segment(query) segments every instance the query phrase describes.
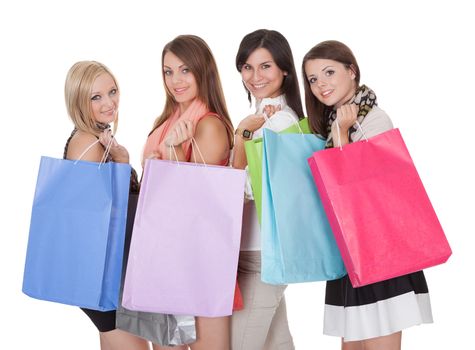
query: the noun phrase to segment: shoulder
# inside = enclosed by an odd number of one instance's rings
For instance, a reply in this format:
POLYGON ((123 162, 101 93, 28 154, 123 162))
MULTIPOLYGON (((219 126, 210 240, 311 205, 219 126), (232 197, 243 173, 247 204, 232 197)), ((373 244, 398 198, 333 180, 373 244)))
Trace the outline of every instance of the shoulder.
POLYGON ((229 148, 230 148, 228 135, 226 127, 222 119, 212 113, 211 115, 203 117, 197 124, 194 137, 202 153, 208 164, 222 165, 228 162, 229 155, 229 148))
POLYGON ((221 118, 217 115, 213 114, 210 114, 205 116, 199 120, 196 126, 196 134, 201 134, 214 135, 223 134, 225 137, 227 134, 225 125, 221 118))
POLYGON ((392 124, 391 120, 387 113, 379 107, 378 106, 374 106, 370 112, 368 114, 365 119, 370 121, 373 120, 377 120, 380 122, 386 123, 390 123, 392 124))
POLYGON ((88 161, 99 162, 103 155, 104 149, 100 143, 93 144, 98 140, 94 135, 81 131, 77 131, 73 136, 70 141, 68 146, 67 155, 67 159, 75 160, 79 158, 82 153, 90 146, 94 144, 81 159, 88 161))
MULTIPOLYGON (((391 120, 387 113, 376 105, 366 116, 361 124, 362 129, 366 136, 368 138, 372 137, 389 130, 393 129, 393 125, 391 120)), ((360 130, 357 130, 353 136, 353 141, 360 141, 363 137, 360 130)))

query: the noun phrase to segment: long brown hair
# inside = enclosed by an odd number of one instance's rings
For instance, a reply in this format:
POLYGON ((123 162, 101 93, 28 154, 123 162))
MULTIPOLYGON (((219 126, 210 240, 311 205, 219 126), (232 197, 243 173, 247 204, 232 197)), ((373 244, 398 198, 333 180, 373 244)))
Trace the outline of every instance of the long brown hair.
MULTIPOLYGON (((296 113, 299 118, 303 118, 303 112, 298 81, 291 49, 289 44, 285 37, 279 32, 274 30, 260 29, 246 35, 242 40, 236 56, 236 68, 240 73, 246 61, 253 51, 260 48, 264 48, 269 51, 280 70, 287 72, 287 74, 284 78, 281 88, 281 93, 284 94, 288 106, 296 113)), ((244 84, 244 87, 247 92, 249 101, 251 102, 251 95, 244 84)))
MULTIPOLYGON (((165 45, 162 52, 162 66, 163 68, 165 53, 170 52, 177 56, 190 70, 196 81, 198 89, 198 94, 197 98, 204 103, 210 112, 215 113, 221 116, 227 131, 230 148, 233 146, 233 126, 227 108, 216 62, 210 49, 204 40, 197 36, 193 35, 180 35, 165 45)), ((174 112, 178 108, 178 104, 166 86, 164 69, 162 69, 163 80, 166 93, 166 102, 162 113, 155 121, 153 127, 152 132, 166 121, 174 112)))
POLYGON ((305 70, 305 65, 307 61, 315 59, 328 59, 342 63, 347 69, 352 69, 355 74, 355 82, 357 86, 359 86, 360 78, 360 72, 358 64, 354 55, 349 47, 338 41, 330 40, 328 41, 323 41, 312 48, 304 57, 302 65, 303 82, 304 82, 305 99, 306 109, 312 131, 321 135, 326 138, 328 136, 327 127, 327 121, 328 111, 328 107, 321 102, 313 95, 305 70))

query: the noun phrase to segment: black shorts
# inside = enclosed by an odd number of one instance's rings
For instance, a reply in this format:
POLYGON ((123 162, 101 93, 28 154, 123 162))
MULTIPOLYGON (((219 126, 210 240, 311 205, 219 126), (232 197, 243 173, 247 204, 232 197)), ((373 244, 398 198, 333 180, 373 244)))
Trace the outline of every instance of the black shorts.
POLYGON ((99 311, 85 308, 81 308, 91 320, 100 332, 107 332, 116 329, 116 310, 108 311, 99 311))

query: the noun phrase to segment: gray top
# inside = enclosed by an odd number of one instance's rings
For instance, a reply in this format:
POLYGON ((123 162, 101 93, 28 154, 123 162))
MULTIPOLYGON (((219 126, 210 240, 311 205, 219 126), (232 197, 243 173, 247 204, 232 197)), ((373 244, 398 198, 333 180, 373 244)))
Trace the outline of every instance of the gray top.
MULTIPOLYGON (((370 112, 366 116, 361 124, 363 131, 367 138, 370 138, 377 135, 389 130, 393 129, 393 124, 387 113, 377 106, 374 106, 370 112)), ((363 135, 358 127, 357 130, 353 135, 351 142, 359 141, 363 139, 363 135)))

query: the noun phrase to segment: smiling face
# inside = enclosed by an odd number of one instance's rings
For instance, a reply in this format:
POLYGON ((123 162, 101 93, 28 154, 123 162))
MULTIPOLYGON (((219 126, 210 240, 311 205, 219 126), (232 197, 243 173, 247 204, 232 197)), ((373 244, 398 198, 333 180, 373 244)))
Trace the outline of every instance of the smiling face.
POLYGON ((117 118, 119 99, 119 91, 111 75, 107 73, 101 73, 95 80, 92 86, 91 97, 90 95, 92 113, 95 121, 104 124, 108 124, 114 122, 117 118))
POLYGON ((327 106, 333 106, 334 108, 338 108, 350 100, 354 94, 356 89, 355 74, 352 69, 337 61, 326 59, 310 59, 305 64, 305 74, 310 86, 312 93, 319 101, 327 106))
POLYGON ((185 63, 173 53, 169 51, 164 55, 163 66, 163 72, 165 80, 165 84, 168 90, 178 104, 179 104, 182 111, 186 109, 189 105, 198 95, 198 88, 196 80, 193 74, 185 63))
POLYGON ((269 51, 264 48, 258 48, 251 53, 242 67, 241 71, 242 79, 246 87, 256 99, 261 99, 271 97, 278 97, 281 93, 281 89, 284 77, 288 73, 283 71, 278 67, 269 51))

